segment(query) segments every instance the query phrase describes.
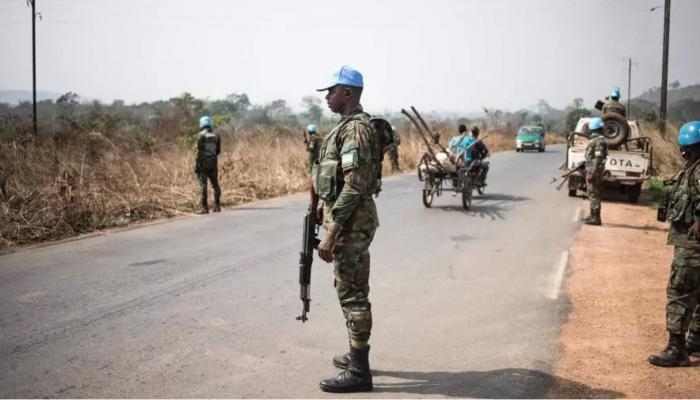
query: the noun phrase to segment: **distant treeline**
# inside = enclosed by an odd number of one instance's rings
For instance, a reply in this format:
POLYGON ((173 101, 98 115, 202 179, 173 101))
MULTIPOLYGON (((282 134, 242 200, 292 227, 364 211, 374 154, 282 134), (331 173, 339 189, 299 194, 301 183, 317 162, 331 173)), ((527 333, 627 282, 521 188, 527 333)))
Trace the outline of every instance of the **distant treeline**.
MULTIPOLYGON (((220 100, 198 99, 188 93, 166 100, 128 105, 118 99, 109 105, 98 101, 82 102, 78 93, 68 92, 53 100, 45 100, 38 103, 39 129, 40 135, 58 135, 83 132, 122 133, 143 139, 144 143, 170 141, 191 137, 197 130, 197 117, 206 114, 212 116, 218 129, 223 133, 250 132, 274 130, 280 133, 298 133, 309 123, 319 124, 322 132, 329 130, 337 119, 324 111, 325 107, 318 97, 306 96, 301 99, 301 111, 295 112, 287 102, 281 99, 264 104, 254 104, 246 93, 233 93, 220 100)), ((557 109, 549 105, 546 100, 539 100, 534 109, 511 112, 497 109, 485 108, 480 116, 473 118, 463 118, 452 114, 447 117, 443 114, 427 114, 428 118, 441 121, 441 127, 456 128, 457 124, 477 125, 484 129, 496 129, 512 133, 521 125, 541 125, 551 132, 565 133, 572 130, 579 117, 597 115, 597 111, 586 106, 581 98, 575 98, 565 109, 557 109)), ((700 118, 700 85, 684 87, 674 81, 669 92, 669 120, 674 123, 681 123, 700 118)), ((0 139, 11 139, 32 133, 32 103, 22 102, 17 105, 0 103, 0 139)), ((653 122, 658 118, 658 105, 650 100, 658 98, 658 88, 653 88, 631 102, 631 109, 628 113, 632 118, 653 122)), ((398 129, 409 130, 407 121, 397 111, 383 116, 391 121, 398 129)))

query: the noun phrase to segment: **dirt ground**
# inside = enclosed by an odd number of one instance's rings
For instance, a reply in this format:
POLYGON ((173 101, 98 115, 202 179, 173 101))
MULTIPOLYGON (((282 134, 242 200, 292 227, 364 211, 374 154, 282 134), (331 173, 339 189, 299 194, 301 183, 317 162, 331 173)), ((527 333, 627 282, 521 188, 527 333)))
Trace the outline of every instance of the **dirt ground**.
MULTIPOLYGON (((665 291, 673 248, 666 245, 667 224, 656 223, 656 212, 648 206, 604 202, 602 212, 604 227, 582 226, 570 254, 566 291, 571 303, 571 308, 560 337, 560 359, 553 374, 561 381, 575 381, 583 385, 554 385, 552 397, 700 398, 700 357, 692 358, 689 368, 660 368, 651 366, 646 360, 649 355, 663 349, 667 339, 665 328, 665 291)), ((587 203, 582 201, 582 207, 587 207, 587 203)))

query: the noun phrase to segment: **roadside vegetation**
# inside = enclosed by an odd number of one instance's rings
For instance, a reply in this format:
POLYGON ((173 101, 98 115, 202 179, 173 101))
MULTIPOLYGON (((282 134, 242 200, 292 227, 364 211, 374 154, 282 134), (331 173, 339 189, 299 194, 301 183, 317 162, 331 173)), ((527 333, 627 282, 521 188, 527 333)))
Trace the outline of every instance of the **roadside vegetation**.
MULTIPOLYGON (((223 143, 219 165, 223 207, 297 192, 308 189, 307 160, 302 134, 305 124, 315 123, 324 134, 332 128, 336 120, 324 113, 320 99, 313 97, 302 97, 300 111, 295 112, 283 99, 256 106, 246 95, 233 93, 222 100, 203 100, 186 93, 166 101, 128 105, 118 100, 108 105, 94 101, 84 104, 77 94, 68 92, 55 101, 39 102, 39 137, 31 135, 31 103, 12 105, 0 103, 0 249, 27 244, 70 237, 93 231, 192 212, 198 204, 197 185, 193 170, 194 143, 197 131, 197 118, 204 114, 212 115, 223 143)), ((581 113, 580 102, 575 101, 564 111, 555 110, 542 101, 538 102, 538 112, 506 112, 487 108, 482 116, 470 119, 451 115, 424 114, 445 145, 460 123, 479 126, 491 152, 515 148, 515 131, 524 124, 542 124, 549 132, 546 137, 547 144, 563 143, 567 119, 573 113, 581 113)), ((403 171, 413 171, 424 150, 423 141, 399 112, 383 116, 393 123, 401 137, 400 164, 403 171)), ((656 164, 660 171, 671 171, 677 166, 673 143, 658 136, 654 140, 656 164)), ((386 161, 384 175, 391 174, 386 161)))

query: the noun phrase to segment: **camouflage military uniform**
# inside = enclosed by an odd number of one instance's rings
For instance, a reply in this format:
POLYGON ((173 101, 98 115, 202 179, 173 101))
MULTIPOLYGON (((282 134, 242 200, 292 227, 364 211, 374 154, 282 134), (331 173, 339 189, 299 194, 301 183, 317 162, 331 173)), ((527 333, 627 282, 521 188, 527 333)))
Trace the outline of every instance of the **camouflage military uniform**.
POLYGON ((611 113, 615 113, 620 115, 626 118, 626 109, 624 105, 616 100, 610 99, 603 105, 602 112, 604 114, 611 113))
POLYGON ((689 233, 689 229, 695 221, 700 220, 700 162, 696 162, 682 171, 672 189, 668 210, 668 219, 671 224, 668 237, 668 244, 674 245, 674 253, 667 290, 667 329, 670 334, 683 335, 689 329, 689 343, 699 342, 700 336, 700 310, 696 309, 695 314, 691 320, 692 309, 700 300, 700 239, 689 233))
POLYGON ((391 164, 392 170, 394 172, 400 171, 399 160, 399 152, 400 138, 397 132, 393 130, 393 143, 389 147, 387 151, 391 164))
POLYGON ((604 137, 599 135, 590 140, 585 150, 585 156, 587 179, 587 191, 590 203, 591 216, 600 220, 601 200, 601 194, 603 177, 605 166, 605 162, 608 154, 607 143, 604 137))
POLYGON ((219 135, 207 129, 203 129, 198 133, 196 163, 195 171, 199 182, 201 193, 201 205, 202 211, 208 211, 207 181, 210 180, 214 191, 215 201, 214 210, 218 211, 220 207, 220 201, 221 191, 218 180, 218 163, 217 159, 221 149, 221 143, 219 135))
POLYGON ((324 225, 327 229, 332 222, 342 227, 337 237, 334 251, 334 269, 336 290, 345 319, 351 345, 355 348, 366 348, 370 336, 372 324, 371 305, 369 301, 370 246, 379 223, 376 207, 372 195, 377 191, 379 160, 377 141, 369 124, 369 116, 359 108, 354 112, 341 120, 334 130, 325 137, 321 146, 319 163, 314 166, 315 186, 316 192, 323 201, 324 213, 324 225))
POLYGON ((319 156, 322 139, 315 134, 314 135, 310 135, 306 142, 307 149, 309 158, 309 172, 311 172, 314 164, 318 160, 319 156))

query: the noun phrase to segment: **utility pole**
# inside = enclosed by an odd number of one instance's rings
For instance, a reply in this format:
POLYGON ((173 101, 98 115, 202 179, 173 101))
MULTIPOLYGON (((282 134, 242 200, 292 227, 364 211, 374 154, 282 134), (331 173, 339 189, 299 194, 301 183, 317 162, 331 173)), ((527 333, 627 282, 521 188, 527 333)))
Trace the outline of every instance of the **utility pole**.
POLYGON ((631 110, 630 106, 631 94, 631 83, 632 63, 632 59, 630 56, 628 59, 628 77, 627 106, 627 113, 630 119, 631 119, 631 110))
POLYGON ((668 64, 670 24, 671 4, 671 0, 665 0, 664 13, 664 22, 663 45, 662 77, 661 88, 660 108, 659 113, 662 133, 665 133, 665 129, 667 114, 667 98, 668 76, 668 64))
POLYGON ((37 102, 36 79, 36 27, 35 29, 36 21, 36 13, 35 6, 36 0, 27 0, 31 6, 32 10, 32 63, 33 85, 33 130, 34 136, 38 135, 37 108, 37 102))

